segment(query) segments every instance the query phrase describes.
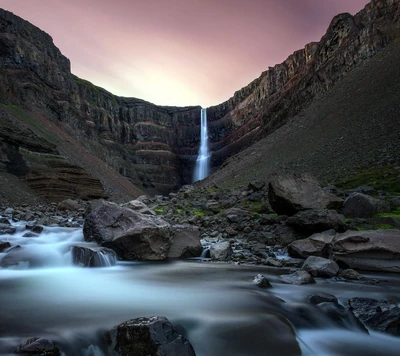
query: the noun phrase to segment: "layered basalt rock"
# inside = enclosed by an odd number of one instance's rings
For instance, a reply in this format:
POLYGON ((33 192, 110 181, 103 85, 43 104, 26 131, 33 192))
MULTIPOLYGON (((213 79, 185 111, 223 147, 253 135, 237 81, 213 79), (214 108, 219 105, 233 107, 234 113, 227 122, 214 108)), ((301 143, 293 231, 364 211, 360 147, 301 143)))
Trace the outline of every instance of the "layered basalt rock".
MULTIPOLYGON (((200 107, 172 107, 158 106, 139 99, 118 97, 71 74, 69 60, 61 54, 49 35, 9 12, 0 9, 0 100, 6 107, 15 106, 57 124, 60 129, 76 139, 76 143, 82 146, 81 151, 89 152, 115 171, 115 175, 127 177, 130 182, 154 192, 169 192, 191 181, 200 141, 200 107)), ((342 14, 335 17, 320 42, 311 43, 288 57, 286 61, 271 68, 224 103, 208 108, 209 133, 213 168, 219 167, 227 158, 249 146, 282 125, 291 117, 309 105, 314 98, 328 90, 350 70, 400 36, 400 18, 399 1, 389 0, 374 0, 356 15, 342 14)), ((72 164, 85 167, 85 163, 65 148, 62 153, 72 164)), ((27 120, 24 124, 36 130, 35 125, 27 120)), ((107 173, 98 169, 99 177, 107 177, 107 173)), ((59 141, 65 141, 61 134, 55 133, 59 141)))
POLYGON ((354 16, 345 13, 337 16, 333 19, 326 33, 319 42, 307 44, 304 48, 293 53, 282 63, 271 67, 249 85, 236 92, 234 96, 222 104, 208 108, 208 118, 210 122, 210 129, 211 149, 213 153, 213 165, 218 166, 229 156, 244 149, 284 124, 292 117, 308 106, 315 97, 327 91, 349 71, 366 59, 372 56, 393 40, 400 36, 400 2, 395 0, 373 0, 364 9, 354 16))

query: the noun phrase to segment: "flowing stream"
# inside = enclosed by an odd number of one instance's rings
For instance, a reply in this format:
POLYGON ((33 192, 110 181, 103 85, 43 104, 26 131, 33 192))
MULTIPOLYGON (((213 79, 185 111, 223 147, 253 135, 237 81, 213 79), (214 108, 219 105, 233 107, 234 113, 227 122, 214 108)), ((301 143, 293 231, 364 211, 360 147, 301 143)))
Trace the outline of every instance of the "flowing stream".
POLYGON ((310 294, 320 292, 334 294, 344 306, 348 298, 362 296, 378 299, 400 297, 400 276, 367 274, 367 281, 348 282, 318 279, 315 285, 295 286, 281 283, 279 276, 289 270, 259 266, 240 266, 228 264, 193 261, 184 261, 164 263, 133 263, 121 262, 112 267, 98 268, 85 268, 73 266, 70 250, 73 244, 85 245, 81 229, 56 228, 46 227, 39 237, 23 238, 22 223, 14 235, 2 235, 0 240, 21 245, 20 249, 31 263, 20 263, 17 267, 0 269, 0 355, 10 355, 17 345, 30 337, 44 337, 58 342, 67 355, 100 356, 106 354, 101 335, 105 330, 131 318, 154 315, 166 316, 172 323, 180 325, 180 329, 191 342, 198 356, 295 355, 343 355, 356 356, 399 355, 400 338, 377 333, 365 334, 357 323, 344 320, 340 325, 315 306, 306 303, 310 294), (269 289, 260 289, 251 282, 257 273, 263 273, 270 281, 273 287, 269 289))
POLYGON ((199 180, 206 178, 209 174, 210 167, 210 154, 208 144, 208 138, 207 115, 207 109, 201 108, 201 136, 200 147, 197 159, 194 173, 194 177, 193 181, 195 182, 199 180))

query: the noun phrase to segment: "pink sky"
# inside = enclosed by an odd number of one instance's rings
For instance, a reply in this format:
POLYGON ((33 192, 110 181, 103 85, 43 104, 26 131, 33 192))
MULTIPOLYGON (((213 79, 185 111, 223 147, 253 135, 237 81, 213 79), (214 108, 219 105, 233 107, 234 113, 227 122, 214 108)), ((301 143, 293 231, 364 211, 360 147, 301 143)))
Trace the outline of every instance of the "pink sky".
POLYGON ((0 0, 0 7, 10 11, 32 23, 51 35, 56 45, 71 60, 72 72, 78 76, 121 96, 136 97, 161 105, 201 105, 205 107, 218 104, 228 99, 238 90, 252 81, 270 66, 280 63, 296 50, 302 48, 306 43, 319 40, 325 32, 332 18, 338 13, 347 12, 354 14, 363 8, 369 1, 365 0, 67 0, 0 0))

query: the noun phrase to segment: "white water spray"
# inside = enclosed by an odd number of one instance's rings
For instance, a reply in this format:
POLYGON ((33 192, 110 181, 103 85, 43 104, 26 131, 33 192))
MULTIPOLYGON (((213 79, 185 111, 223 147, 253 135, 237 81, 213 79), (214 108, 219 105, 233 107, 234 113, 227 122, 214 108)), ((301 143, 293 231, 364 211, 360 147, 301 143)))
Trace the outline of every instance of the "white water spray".
POLYGON ((196 163, 193 182, 206 178, 209 175, 210 155, 208 144, 208 139, 207 116, 207 109, 201 109, 201 138, 200 147, 196 163))

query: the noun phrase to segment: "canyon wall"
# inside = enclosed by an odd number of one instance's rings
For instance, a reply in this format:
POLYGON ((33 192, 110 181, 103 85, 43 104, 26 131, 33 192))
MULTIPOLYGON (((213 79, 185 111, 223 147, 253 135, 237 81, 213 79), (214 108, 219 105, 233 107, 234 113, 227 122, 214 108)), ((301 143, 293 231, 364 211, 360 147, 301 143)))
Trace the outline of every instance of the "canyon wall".
MULTIPOLYGON (((91 175, 106 184, 108 168, 118 176, 150 192, 170 192, 191 181, 200 141, 200 107, 174 107, 158 106, 139 99, 119 97, 71 74, 69 60, 61 54, 50 36, 31 24, 9 12, 0 9, 0 102, 2 109, 12 116, 16 109, 24 113, 19 116, 19 123, 28 127, 43 139, 47 139, 44 131, 52 130, 50 141, 57 147, 71 164, 88 169, 91 175), (78 151, 101 160, 105 166, 99 164, 89 169, 78 151)), ((209 134, 214 169, 222 165, 227 158, 249 146, 281 126, 291 117, 309 105, 312 100, 326 92, 349 71, 399 37, 399 0, 374 0, 356 15, 342 14, 335 17, 320 42, 311 43, 291 55, 282 63, 270 68, 246 87, 236 92, 232 98, 222 104, 208 108, 209 134)))

